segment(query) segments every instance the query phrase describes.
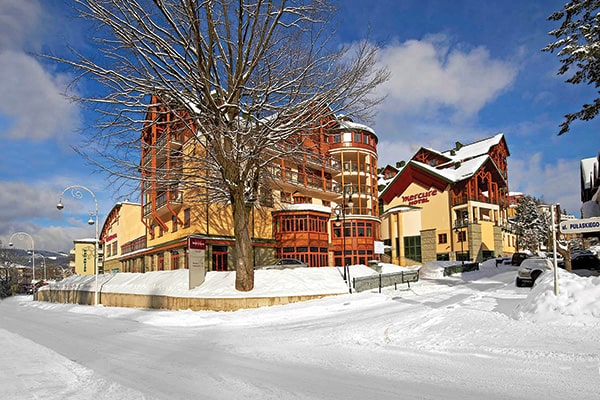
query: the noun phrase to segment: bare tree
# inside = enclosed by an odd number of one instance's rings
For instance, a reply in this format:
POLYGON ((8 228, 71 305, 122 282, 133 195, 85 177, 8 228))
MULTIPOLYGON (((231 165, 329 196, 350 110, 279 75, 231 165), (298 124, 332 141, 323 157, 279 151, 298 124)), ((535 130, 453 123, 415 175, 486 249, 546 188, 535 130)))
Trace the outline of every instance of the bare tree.
POLYGON ((181 184, 205 194, 197 200, 226 203, 232 208, 237 259, 236 272, 236 289, 243 291, 252 290, 254 283, 254 267, 251 237, 248 229, 250 216, 261 185, 273 180, 272 162, 283 155, 300 157, 303 152, 320 150, 308 147, 311 136, 331 126, 335 116, 342 113, 360 120, 368 120, 374 107, 381 99, 372 96, 373 90, 388 78, 387 70, 376 66, 376 48, 366 41, 340 49, 331 42, 330 22, 336 10, 324 0, 75 0, 78 15, 97 26, 93 32, 98 52, 90 55, 74 51, 70 57, 50 57, 77 69, 81 78, 94 79, 102 87, 92 95, 73 96, 77 100, 92 106, 99 117, 98 124, 89 131, 89 141, 81 152, 116 179, 141 180, 144 174, 166 184, 181 184), (191 168, 184 169, 180 176, 174 177, 167 171, 145 170, 140 164, 140 133, 144 127, 166 122, 185 131, 194 143, 194 151, 183 152, 181 156, 191 168))

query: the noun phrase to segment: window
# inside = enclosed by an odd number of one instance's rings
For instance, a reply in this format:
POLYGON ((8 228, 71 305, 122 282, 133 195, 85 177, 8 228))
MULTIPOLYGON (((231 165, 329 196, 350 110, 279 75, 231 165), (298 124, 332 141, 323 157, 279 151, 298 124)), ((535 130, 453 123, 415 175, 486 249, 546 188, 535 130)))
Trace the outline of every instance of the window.
POLYGON ((457 241, 460 242, 465 242, 466 240, 466 231, 458 231, 457 234, 457 241))
POLYGON ((438 253, 436 257, 437 261, 449 261, 450 259, 449 253, 438 253))
POLYGON ((191 225, 191 210, 188 208, 184 210, 184 225, 183 223, 184 228, 189 228, 191 225))
POLYGON ((365 236, 365 231, 364 224, 365 226, 364 222, 358 222, 357 225, 357 234, 360 238, 361 237, 365 236))
POLYGON ((179 251, 171 251, 171 270, 179 269, 180 265, 179 251))
POLYGON ((361 141, 361 134, 359 133, 354 133, 354 142, 360 143, 361 141))
POLYGON ((405 258, 419 262, 423 261, 422 260, 421 255, 421 236, 414 236, 410 237, 404 237, 405 258))
POLYGON ((176 216, 172 216, 172 232, 177 232, 178 228, 178 220, 176 216))
POLYGON ((441 234, 438 234, 438 244, 446 244, 447 242, 447 234, 445 233, 441 234))
POLYGON ((341 134, 337 134, 333 136, 333 143, 340 143, 341 141, 341 134))
POLYGON ((363 143, 365 144, 369 144, 369 136, 366 134, 364 134, 363 137, 363 143))

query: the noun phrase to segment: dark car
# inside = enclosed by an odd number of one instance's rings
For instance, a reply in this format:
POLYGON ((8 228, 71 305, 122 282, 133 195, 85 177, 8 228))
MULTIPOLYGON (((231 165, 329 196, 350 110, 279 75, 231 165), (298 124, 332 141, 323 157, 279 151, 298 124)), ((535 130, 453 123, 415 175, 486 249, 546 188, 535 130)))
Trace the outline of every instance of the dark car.
POLYGON ((520 266, 523 260, 524 260, 530 257, 529 256, 527 253, 517 252, 512 255, 511 262, 512 265, 520 266))
POLYGON ((571 257, 571 265, 573 270, 580 269, 596 270, 600 270, 600 259, 595 255, 591 253, 579 253, 581 254, 576 254, 571 257))

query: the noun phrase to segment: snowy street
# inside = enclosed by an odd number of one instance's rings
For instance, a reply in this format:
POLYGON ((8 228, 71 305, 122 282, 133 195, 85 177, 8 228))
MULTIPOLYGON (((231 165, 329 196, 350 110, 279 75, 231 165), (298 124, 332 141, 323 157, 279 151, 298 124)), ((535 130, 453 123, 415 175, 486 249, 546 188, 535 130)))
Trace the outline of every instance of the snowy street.
MULTIPOLYGON (((290 305, 231 312, 163 311, 83 306, 33 302, 30 296, 8 298, 0 303, 0 399, 339 399, 533 399, 596 398, 600 384, 600 317, 554 314, 550 308, 535 315, 522 310, 533 289, 514 287, 515 267, 504 265, 499 268, 492 267, 450 278, 426 279, 408 287, 344 295, 290 305)), ((575 278, 578 286, 600 278, 575 278)), ((568 292, 570 278, 560 274, 566 285, 565 296, 573 297, 568 292)))

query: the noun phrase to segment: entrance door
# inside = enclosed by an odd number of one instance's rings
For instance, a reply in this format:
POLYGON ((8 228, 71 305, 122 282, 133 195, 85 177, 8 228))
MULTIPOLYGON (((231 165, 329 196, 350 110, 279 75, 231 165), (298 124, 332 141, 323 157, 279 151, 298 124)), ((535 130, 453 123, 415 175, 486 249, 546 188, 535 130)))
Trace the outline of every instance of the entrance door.
POLYGON ((227 271, 228 269, 227 246, 212 246, 212 271, 227 271))

